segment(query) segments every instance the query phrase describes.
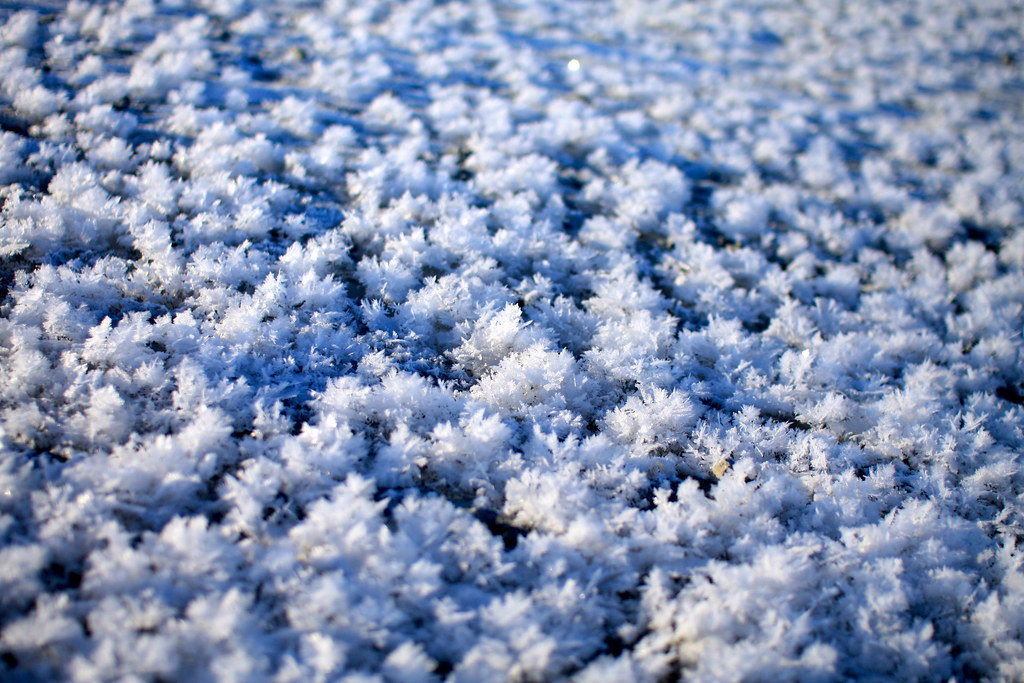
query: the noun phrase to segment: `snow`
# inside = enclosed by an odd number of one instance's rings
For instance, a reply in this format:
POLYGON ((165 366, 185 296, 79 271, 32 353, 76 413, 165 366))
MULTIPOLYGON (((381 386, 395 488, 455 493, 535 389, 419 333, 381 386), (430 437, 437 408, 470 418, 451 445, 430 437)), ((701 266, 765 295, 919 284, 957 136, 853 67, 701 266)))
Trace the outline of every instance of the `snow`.
POLYGON ((244 0, 5 3, 0 16, 0 678, 15 681, 469 681, 1024 680, 1024 114, 1024 3, 698 0, 291 2, 244 0))

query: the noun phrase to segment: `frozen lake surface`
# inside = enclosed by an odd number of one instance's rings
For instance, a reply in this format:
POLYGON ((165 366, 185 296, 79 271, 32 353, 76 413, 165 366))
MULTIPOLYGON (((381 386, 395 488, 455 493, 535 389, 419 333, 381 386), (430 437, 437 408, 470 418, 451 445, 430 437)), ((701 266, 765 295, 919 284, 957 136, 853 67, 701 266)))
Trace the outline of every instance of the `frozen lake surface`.
POLYGON ((1024 6, 1019 0, 795 1, 258 2, 243 0, 0 3, 0 677, 7 681, 547 681, 1024 680, 1024 6))

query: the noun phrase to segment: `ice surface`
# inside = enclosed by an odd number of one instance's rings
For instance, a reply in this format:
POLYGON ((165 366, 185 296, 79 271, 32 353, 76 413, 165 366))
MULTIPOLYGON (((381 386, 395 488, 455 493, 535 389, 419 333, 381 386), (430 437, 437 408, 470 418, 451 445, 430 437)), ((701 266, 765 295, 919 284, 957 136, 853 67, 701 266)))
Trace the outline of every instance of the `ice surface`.
POLYGON ((265 2, 246 0, 4 3, 0 25, 0 678, 16 681, 703 681, 1024 679, 1024 98, 1024 6, 1019 2, 729 0, 265 2))

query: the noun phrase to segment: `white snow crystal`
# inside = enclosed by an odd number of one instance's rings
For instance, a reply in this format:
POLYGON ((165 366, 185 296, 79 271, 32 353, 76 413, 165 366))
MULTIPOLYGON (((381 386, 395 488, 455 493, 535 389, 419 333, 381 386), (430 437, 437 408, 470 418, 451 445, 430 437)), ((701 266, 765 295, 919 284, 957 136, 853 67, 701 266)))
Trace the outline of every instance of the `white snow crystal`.
POLYGON ((1024 112, 1020 105, 1024 10, 1020 2, 823 3, 644 0, 377 3, 184 0, 105 2, 2 3, 0 20, 0 679, 18 681, 642 681, 1024 680, 1024 466, 1024 112))

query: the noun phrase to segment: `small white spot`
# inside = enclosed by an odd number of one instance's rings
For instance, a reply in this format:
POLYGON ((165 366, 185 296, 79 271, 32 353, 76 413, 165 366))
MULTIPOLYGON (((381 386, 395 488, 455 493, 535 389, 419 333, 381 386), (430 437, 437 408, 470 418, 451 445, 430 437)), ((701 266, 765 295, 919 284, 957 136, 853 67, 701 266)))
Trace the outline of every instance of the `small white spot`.
POLYGON ((568 61, 567 66, 568 70, 574 72, 580 70, 581 65, 579 60, 574 58, 568 61))

